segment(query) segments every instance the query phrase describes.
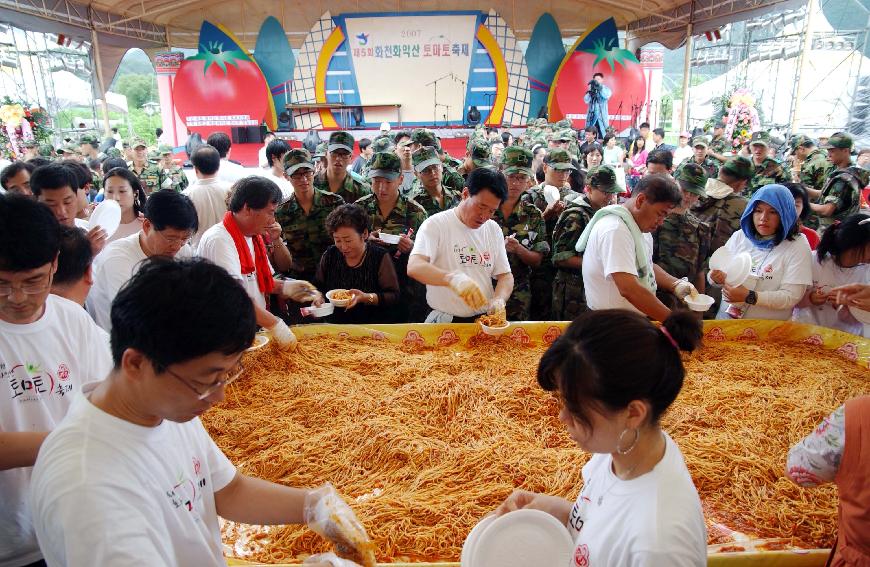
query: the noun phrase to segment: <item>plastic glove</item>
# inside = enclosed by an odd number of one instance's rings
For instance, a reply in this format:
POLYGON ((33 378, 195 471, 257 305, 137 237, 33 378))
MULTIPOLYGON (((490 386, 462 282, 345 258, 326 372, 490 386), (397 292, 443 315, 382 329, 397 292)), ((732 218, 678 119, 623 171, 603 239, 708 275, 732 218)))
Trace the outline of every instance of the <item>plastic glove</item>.
POLYGON ((451 290, 459 296, 471 309, 477 311, 483 308, 486 304, 486 298, 477 283, 465 274, 460 272, 448 273, 448 284, 451 290))
POLYGON ((684 299, 688 296, 695 297, 698 293, 694 285, 693 285, 684 279, 678 281, 674 288, 674 293, 680 300, 684 299))
POLYGON ((296 337, 283 320, 278 319, 276 323, 267 329, 280 348, 284 350, 295 350, 298 342, 296 337))
POLYGON ((352 561, 340 558, 330 551, 329 553, 320 554, 308 557, 303 563, 304 565, 313 564, 318 564, 322 565, 327 564, 333 567, 360 567, 359 564, 352 561))
POLYGON ((339 495, 331 484, 328 483, 315 490, 309 491, 306 497, 304 507, 304 520, 310 529, 332 542, 340 555, 348 557, 365 567, 375 567, 374 546, 365 530, 352 510, 339 495))
POLYGON ((304 280, 284 280, 282 285, 281 294, 285 297, 297 302, 306 302, 316 299, 318 292, 315 286, 309 282, 304 280))
POLYGON ((502 319, 506 320, 506 305, 504 300, 500 298, 494 298, 489 304, 487 314, 498 317, 502 319))

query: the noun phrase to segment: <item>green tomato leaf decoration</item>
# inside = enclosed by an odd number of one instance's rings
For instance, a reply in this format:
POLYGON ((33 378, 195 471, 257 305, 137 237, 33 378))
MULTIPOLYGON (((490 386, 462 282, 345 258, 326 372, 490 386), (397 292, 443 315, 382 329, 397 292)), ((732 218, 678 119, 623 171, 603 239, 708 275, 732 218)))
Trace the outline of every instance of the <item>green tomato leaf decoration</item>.
POLYGON ((590 53, 596 56, 593 67, 603 60, 606 60, 610 67, 611 71, 615 71, 614 62, 624 66, 629 62, 640 63, 635 56, 630 50, 618 47, 618 40, 612 37, 605 39, 599 39, 595 41, 592 49, 582 50, 583 52, 590 53))
POLYGON ((205 62, 203 68, 203 74, 205 75, 211 65, 215 64, 219 66, 225 75, 227 72, 227 64, 230 64, 238 68, 237 60, 249 61, 250 59, 246 53, 240 49, 224 51, 222 42, 209 42, 207 46, 200 44, 199 51, 196 55, 189 58, 191 60, 201 60, 205 62))

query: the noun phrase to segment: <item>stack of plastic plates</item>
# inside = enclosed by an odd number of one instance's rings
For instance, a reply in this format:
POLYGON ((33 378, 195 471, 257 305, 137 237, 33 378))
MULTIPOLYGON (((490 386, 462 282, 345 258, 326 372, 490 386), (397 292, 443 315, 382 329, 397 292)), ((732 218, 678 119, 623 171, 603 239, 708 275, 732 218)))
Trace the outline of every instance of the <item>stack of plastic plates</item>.
POLYGON ((522 509, 499 517, 488 516, 476 525, 469 534, 464 544, 461 556, 461 567, 566 567, 570 565, 573 549, 573 543, 567 528, 551 515, 538 510, 522 509))
POLYGON ((737 254, 733 254, 725 247, 721 247, 713 253, 709 261, 710 270, 718 270, 726 273, 726 284, 734 287, 742 285, 750 275, 752 267, 752 260, 750 254, 746 252, 742 252, 737 254))

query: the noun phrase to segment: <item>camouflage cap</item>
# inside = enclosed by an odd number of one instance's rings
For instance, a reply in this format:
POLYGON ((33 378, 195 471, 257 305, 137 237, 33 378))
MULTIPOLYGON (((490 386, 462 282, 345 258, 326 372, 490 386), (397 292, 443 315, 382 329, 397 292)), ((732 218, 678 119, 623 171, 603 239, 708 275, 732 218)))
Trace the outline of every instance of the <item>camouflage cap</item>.
POLYGON ((764 131, 757 131, 752 134, 750 141, 750 145, 762 145, 769 148, 770 140, 770 136, 768 132, 764 131))
POLYGON ((331 134, 329 138, 327 150, 329 153, 337 150, 344 150, 353 153, 355 141, 354 137, 349 132, 343 131, 336 131, 331 134))
POLYGON ((544 158, 544 163, 553 169, 562 170, 576 170, 576 167, 572 163, 571 155, 565 150, 561 149, 551 149, 544 158))
POLYGON ((532 124, 536 127, 541 128, 545 127, 547 124, 547 120, 544 118, 538 118, 534 120, 532 124))
POLYGON ((702 136, 698 136, 694 138, 693 138, 691 144, 692 142, 692 147, 697 147, 702 146, 706 148, 709 147, 706 138, 702 136))
POLYGON ((151 162, 156 163, 160 158, 161 157, 157 150, 149 150, 147 153, 147 159, 151 162))
POLYGON ((412 153, 412 161, 415 171, 420 172, 433 165, 438 165, 442 163, 435 148, 431 146, 422 146, 412 153))
POLYGON ((471 157, 474 164, 479 167, 483 167, 490 166, 491 150, 491 144, 487 141, 483 139, 474 137, 470 139, 467 145, 467 149, 468 153, 471 157))
POLYGON ((71 143, 66 143, 62 147, 58 149, 58 153, 71 154, 80 154, 80 147, 71 143))
POLYGON ((375 139, 372 144, 372 148, 374 153, 378 153, 382 152, 391 151, 394 146, 392 140, 387 136, 382 136, 375 139))
POLYGON ((97 144, 99 143, 97 137, 93 135, 89 134, 84 134, 80 139, 80 144, 97 144))
POLYGON ((826 143, 821 147, 824 149, 851 149, 854 143, 852 136, 844 132, 836 132, 830 136, 826 143))
POLYGON ((419 128, 412 131, 411 138, 412 143, 416 143, 425 146, 436 148, 438 147, 436 134, 432 130, 424 128, 419 128))
POLYGON ((742 156, 738 156, 728 160, 721 168, 721 170, 739 179, 750 180, 755 174, 753 163, 747 158, 742 156))
POLYGON ((570 129, 560 129, 553 132, 549 137, 550 140, 563 141, 569 142, 576 139, 576 135, 574 131, 570 129))
POLYGON ((135 149, 139 147, 143 147, 147 148, 147 145, 142 138, 133 138, 130 142, 129 147, 135 149))
POLYGON ((322 158, 326 156, 328 146, 328 142, 322 142, 318 144, 315 149, 315 152, 312 157, 315 158, 322 158))
POLYGON ((397 143, 396 144, 396 148, 399 149, 403 148, 412 144, 414 142, 409 138, 403 138, 402 140, 397 143))
POLYGON ((561 129, 571 129, 572 127, 572 122, 570 119, 564 118, 566 119, 562 119, 555 123, 555 127, 561 129))
POLYGON ((282 161, 283 169, 287 175, 291 175, 299 169, 306 168, 313 170, 315 169, 311 154, 304 148, 294 148, 285 154, 282 161))
POLYGON ((39 149, 38 152, 40 156, 47 157, 51 157, 55 149, 50 145, 52 144, 44 143, 39 145, 39 149))
POLYGON ((618 185, 616 179, 616 174, 613 168, 607 165, 601 165, 597 166, 593 166, 589 171, 586 178, 586 184, 606 193, 614 194, 623 192, 623 188, 618 185))
POLYGON ((794 134, 789 141, 789 145, 792 150, 795 150, 799 147, 808 147, 814 145, 814 141, 806 135, 800 134, 794 134))
POLYGON ((708 177, 701 166, 696 163, 690 162, 679 168, 674 176, 682 190, 701 196, 705 195, 705 188, 708 177))
POLYGON ((370 179, 381 177, 391 180, 397 179, 401 174, 401 162, 399 157, 393 152, 380 152, 373 155, 370 164, 368 175, 370 179))
POLYGON ((173 148, 170 146, 166 144, 162 144, 158 146, 158 153, 161 155, 173 154, 173 148))
POLYGON ((530 150, 520 146, 509 146, 503 150, 502 158, 503 172, 506 175, 517 173, 523 173, 527 175, 531 178, 535 177, 533 170, 531 168, 534 158, 533 154, 530 150))
POLYGON ((108 159, 109 158, 120 158, 122 154, 120 149, 116 147, 110 147, 104 152, 108 159))

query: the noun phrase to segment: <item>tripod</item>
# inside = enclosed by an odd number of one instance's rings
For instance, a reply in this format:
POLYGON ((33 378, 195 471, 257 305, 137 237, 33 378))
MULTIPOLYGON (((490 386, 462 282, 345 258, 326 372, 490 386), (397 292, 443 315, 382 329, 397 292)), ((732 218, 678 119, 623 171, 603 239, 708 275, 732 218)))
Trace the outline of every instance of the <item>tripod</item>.
POLYGON ((444 118, 446 127, 448 122, 447 118, 450 111, 450 106, 445 104, 438 103, 437 91, 438 83, 443 80, 450 78, 455 78, 452 72, 451 72, 428 83, 424 86, 433 86, 433 125, 437 126, 438 116, 438 108, 444 108, 445 110, 444 118))

